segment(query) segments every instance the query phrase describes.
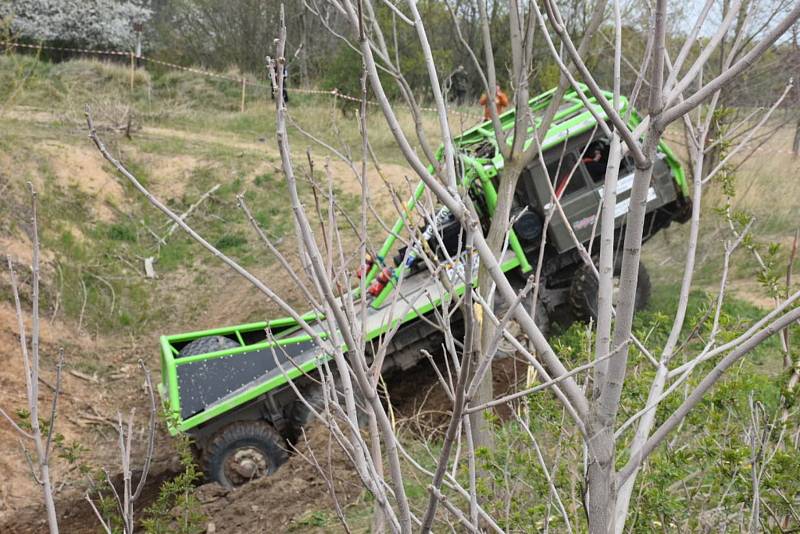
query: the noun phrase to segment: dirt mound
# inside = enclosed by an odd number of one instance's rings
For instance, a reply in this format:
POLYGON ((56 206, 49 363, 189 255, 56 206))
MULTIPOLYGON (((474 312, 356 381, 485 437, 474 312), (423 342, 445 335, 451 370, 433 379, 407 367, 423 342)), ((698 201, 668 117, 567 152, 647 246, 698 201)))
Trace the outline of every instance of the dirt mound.
MULTIPOLYGON (((284 532, 291 527, 298 527, 308 519, 312 513, 327 510, 333 515, 335 507, 330 488, 334 490, 339 506, 343 507, 355 501, 363 491, 355 472, 342 450, 322 425, 314 425, 309 430, 307 438, 296 445, 297 453, 293 454, 274 476, 259 479, 232 491, 227 491, 216 484, 207 484, 199 488, 197 493, 210 523, 214 523, 216 531, 233 534, 263 531, 284 532), (312 458, 316 460, 325 472, 327 480, 322 477, 312 458)), ((305 527, 297 531, 310 532, 305 527)))
MULTIPOLYGON (((340 530, 331 489, 342 510, 354 504, 364 495, 364 490, 351 463, 338 444, 322 425, 312 425, 306 439, 297 444, 297 450, 275 475, 257 480, 233 491, 227 491, 216 484, 207 484, 199 488, 197 495, 203 504, 204 512, 216 531, 234 534, 267 531, 327 532, 340 530), (314 458, 324 472, 325 478, 314 463, 314 458)), ((449 418, 450 403, 426 361, 401 374, 387 379, 397 424, 403 437, 422 435, 429 439, 444 430, 449 418)), ((494 363, 493 372, 496 393, 504 393, 525 376, 525 364, 509 357, 494 363)))
MULTIPOLYGON (((452 405, 445 392, 437 380, 429 362, 424 360, 410 369, 389 377, 386 380, 400 433, 404 437, 429 439, 441 437, 449 422, 452 405)), ((501 396, 515 390, 515 386, 526 379, 527 363, 512 357, 494 360, 492 367, 493 389, 495 396, 501 396)), ((507 406, 499 406, 496 410, 499 417, 505 419, 511 416, 507 406)), ((436 361, 439 365, 443 366, 443 361, 436 361)), ((440 367, 441 372, 446 372, 440 367)))
MULTIPOLYGON (((83 491, 75 488, 65 491, 61 492, 56 499, 56 508, 59 515, 59 527, 61 532, 72 534, 95 534, 103 530, 94 512, 85 497, 83 491)), ((42 507, 38 505, 33 505, 17 511, 14 515, 9 515, 5 521, 0 518, 0 532, 10 532, 16 534, 37 534, 47 531, 46 517, 42 507)), ((153 468, 140 497, 136 503, 134 511, 136 516, 154 502, 159 493, 161 485, 178 474, 172 466, 156 464, 153 468)), ((123 484, 121 474, 111 476, 113 485, 120 492, 123 484)), ((135 472, 133 478, 135 484, 138 480, 138 472, 135 472)))
MULTIPOLYGON (((209 531, 237 534, 264 531, 328 532, 339 529, 336 513, 336 503, 342 510, 357 504, 365 493, 356 473, 346 455, 324 427, 319 424, 310 426, 306 437, 296 444, 296 451, 274 476, 259 479, 229 492, 213 482, 198 487, 196 495, 201 504, 209 531)), ((399 430, 404 439, 433 438, 442 432, 447 423, 450 404, 426 361, 400 375, 389 377, 387 381, 399 430)), ((38 491, 19 460, 11 455, 6 464, 0 463, 0 471, 15 473, 8 479, 6 494, 24 486, 25 491, 14 495, 13 503, 0 512, 0 531, 27 533, 39 532, 44 526, 38 491)), ((84 498, 81 484, 70 484, 58 495, 57 502, 62 530, 77 533, 97 532, 97 522, 84 498)), ((141 511, 155 498, 162 483, 175 475, 175 460, 171 457, 170 438, 162 433, 157 439, 157 460, 147 484, 145 495, 136 508, 141 511)), ((67 419, 66 430, 86 441, 85 427, 72 425, 74 414, 86 410, 86 383, 66 375, 63 409, 67 419), (76 397, 76 391, 81 391, 82 403, 76 397)), ((508 357, 494 364, 495 391, 504 392, 524 377, 525 365, 508 357)), ((108 466, 114 474, 115 444, 95 436, 92 449, 103 459, 96 458, 94 463, 108 466)), ((131 394, 120 393, 117 400, 124 405, 137 403, 131 394)), ((14 438, 0 427, 0 443, 5 447, 14 438)), ((110 410, 108 399, 98 398, 99 414, 110 410)), ((0 306, 0 324, 6 324, 10 310, 0 306)), ((5 346, 12 346, 5 328, 0 334, 0 341, 5 346)), ((5 391, 9 378, 0 373, 0 385, 5 391)), ((113 438, 113 428, 100 424, 98 431, 104 430, 113 438)), ((42 338, 47 339, 57 333, 47 327, 42 338)))
MULTIPOLYGON (((217 532, 236 534, 270 530, 274 531, 323 532, 339 530, 331 488, 341 509, 355 503, 364 492, 354 468, 338 444, 320 424, 310 427, 307 439, 297 444, 297 453, 273 476, 257 480, 236 490, 226 491, 216 484, 208 484, 198 488, 198 497, 204 505, 204 510, 217 532), (312 454, 325 473, 324 478, 312 458, 312 454), (314 518, 327 517, 324 523, 316 524, 314 518)), ((401 432, 404 436, 423 435, 428 439, 444 431, 449 417, 450 403, 426 361, 403 373, 387 379, 396 419, 401 432)), ((496 362, 493 368, 495 391, 501 394, 508 391, 520 380, 524 380, 526 367, 524 363, 507 358, 496 362)), ((509 415, 500 412, 501 417, 509 415)))
MULTIPOLYGON (((10 256, 15 263, 19 262, 29 266, 32 262, 32 245, 29 238, 25 235, 21 237, 0 236, 0 257, 5 261, 6 256, 10 256)), ((40 250, 40 260, 42 264, 42 270, 49 270, 49 265, 54 259, 52 252, 45 250, 40 250)), ((2 261, 4 271, 7 267, 6 262, 2 261)))
POLYGON ((197 158, 189 155, 178 155, 170 157, 161 157, 151 156, 152 160, 146 160, 143 165, 158 172, 158 180, 154 180, 151 186, 154 194, 165 200, 171 198, 180 199, 184 194, 192 172, 207 163, 197 158))

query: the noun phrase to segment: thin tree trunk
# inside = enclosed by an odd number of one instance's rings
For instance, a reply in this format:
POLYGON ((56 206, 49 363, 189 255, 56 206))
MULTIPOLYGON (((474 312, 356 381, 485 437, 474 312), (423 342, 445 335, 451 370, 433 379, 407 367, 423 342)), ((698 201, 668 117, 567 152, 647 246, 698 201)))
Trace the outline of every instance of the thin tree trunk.
MULTIPOLYGON (((702 148, 705 144, 705 133, 700 131, 698 141, 701 148, 696 151, 691 225, 684 274, 679 296, 678 311, 669 337, 662 353, 661 364, 656 371, 645 406, 656 403, 662 394, 667 380, 669 370, 667 364, 672 359, 685 318, 693 276, 700 224, 702 189, 702 174, 699 174, 703 165, 703 152, 702 148)), ((616 534, 622 534, 627 516, 636 475, 631 476, 620 488, 616 507, 616 534)), ((655 423, 656 406, 644 415, 639 423, 633 440, 629 448, 632 453, 636 453, 646 442, 655 423)))
POLYGON ((615 455, 614 436, 613 428, 604 424, 600 424, 600 419, 592 416, 592 421, 587 427, 589 434, 587 453, 588 457, 586 480, 585 508, 588 516, 590 534, 608 534, 614 531, 614 514, 617 495, 616 476, 614 462, 615 455))

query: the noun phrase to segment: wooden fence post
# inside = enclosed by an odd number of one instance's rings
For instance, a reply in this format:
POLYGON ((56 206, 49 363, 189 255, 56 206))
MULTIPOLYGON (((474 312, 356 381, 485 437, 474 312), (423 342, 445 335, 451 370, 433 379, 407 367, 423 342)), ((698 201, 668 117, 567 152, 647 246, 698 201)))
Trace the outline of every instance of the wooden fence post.
POLYGON ((245 111, 245 107, 246 85, 246 81, 245 77, 242 77, 241 100, 241 112, 244 113, 245 111))
POLYGON ((134 89, 135 67, 135 58, 134 53, 132 50, 130 53, 130 90, 132 93, 134 89))

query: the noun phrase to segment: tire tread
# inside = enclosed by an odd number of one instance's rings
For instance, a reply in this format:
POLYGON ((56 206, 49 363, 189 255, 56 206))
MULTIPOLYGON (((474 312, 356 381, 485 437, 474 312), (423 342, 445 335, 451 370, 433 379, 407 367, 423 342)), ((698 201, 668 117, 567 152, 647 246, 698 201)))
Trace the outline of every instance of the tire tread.
POLYGON ((229 448, 242 441, 258 441, 264 444, 265 452, 271 464, 270 474, 288 460, 288 452, 282 445, 285 441, 273 426, 265 421, 252 420, 254 421, 236 421, 220 429, 207 443, 202 452, 202 461, 204 472, 208 478, 226 486, 225 481, 220 477, 222 466, 220 462, 229 448))

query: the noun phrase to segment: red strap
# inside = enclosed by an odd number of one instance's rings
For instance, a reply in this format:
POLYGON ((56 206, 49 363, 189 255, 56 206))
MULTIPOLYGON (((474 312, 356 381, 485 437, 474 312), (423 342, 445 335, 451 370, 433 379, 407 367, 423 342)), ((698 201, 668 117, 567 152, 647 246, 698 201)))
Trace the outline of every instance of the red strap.
POLYGON ((568 174, 563 176, 555 192, 556 199, 560 199, 564 190, 568 184, 570 180, 570 175, 568 174))

